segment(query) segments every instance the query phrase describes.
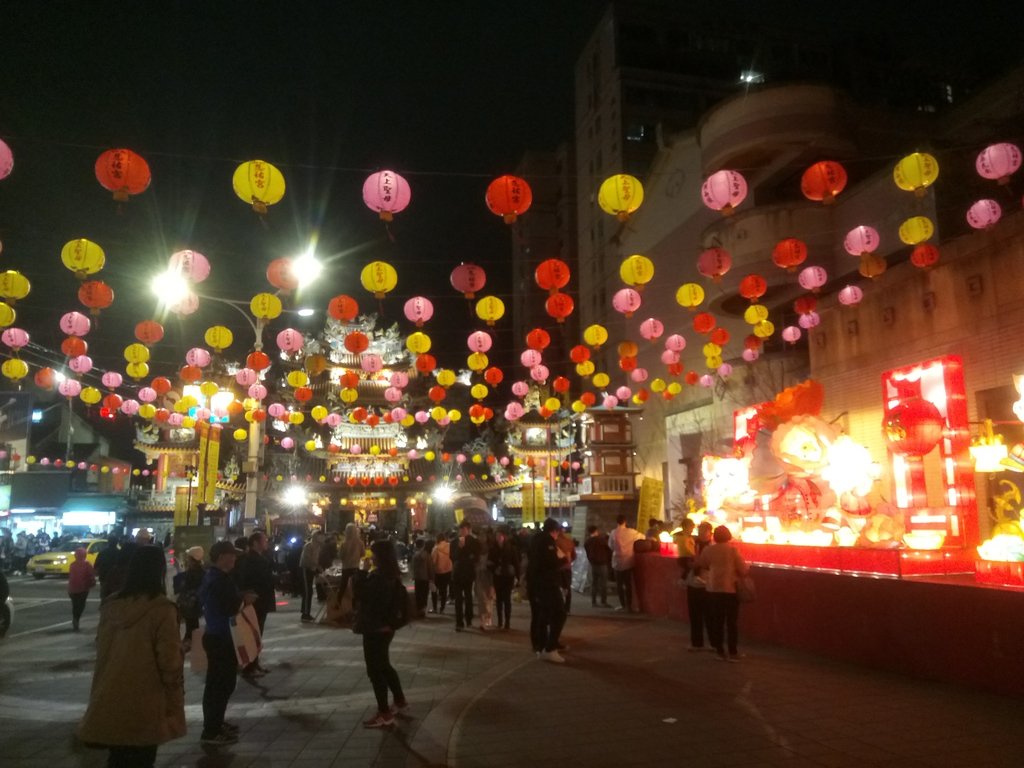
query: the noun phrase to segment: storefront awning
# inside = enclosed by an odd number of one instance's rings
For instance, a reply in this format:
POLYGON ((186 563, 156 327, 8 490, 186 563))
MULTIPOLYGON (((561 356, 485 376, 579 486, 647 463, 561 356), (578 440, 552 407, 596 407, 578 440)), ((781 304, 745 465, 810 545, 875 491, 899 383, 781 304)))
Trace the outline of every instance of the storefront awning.
POLYGON ((61 513, 100 512, 109 512, 120 513, 127 509, 128 504, 125 496, 114 494, 73 494, 68 497, 60 508, 61 513))

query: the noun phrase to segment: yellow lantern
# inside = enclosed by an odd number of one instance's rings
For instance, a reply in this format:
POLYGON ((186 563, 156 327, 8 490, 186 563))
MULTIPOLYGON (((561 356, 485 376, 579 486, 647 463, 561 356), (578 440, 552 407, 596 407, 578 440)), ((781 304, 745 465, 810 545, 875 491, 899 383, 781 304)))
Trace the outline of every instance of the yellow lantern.
POLYGON ((288 414, 288 420, 290 424, 295 425, 299 425, 303 423, 305 419, 304 414, 298 411, 293 411, 288 414))
POLYGON ((25 298, 31 290, 31 285, 28 279, 23 276, 20 272, 13 270, 8 270, 0 274, 0 298, 15 301, 25 298))
MULTIPOLYGON (((185 416, 182 420, 182 427, 188 429, 193 429, 196 425, 196 418, 189 416, 185 416)), ((141 412, 141 406, 140 409, 141 412)))
POLYGON ((105 265, 105 253, 99 245, 86 239, 82 238, 70 241, 63 246, 61 253, 61 261, 67 269, 73 272, 81 279, 88 275, 98 273, 105 265))
POLYGON ((498 297, 488 295, 482 298, 476 303, 476 315, 489 326, 493 326, 497 320, 501 319, 505 312, 505 305, 498 297))
POLYGON ((643 201, 644 194, 642 185, 638 179, 628 174, 620 174, 607 178, 599 187, 598 202, 602 210, 624 222, 639 208, 643 201))
POLYGON ((94 405, 102 399, 102 393, 97 388, 91 387, 86 387, 80 392, 79 397, 85 403, 89 405, 94 405))
POLYGON ((358 398, 358 393, 357 389, 351 388, 343 388, 340 393, 340 397, 343 403, 348 404, 355 402, 358 398))
POLYGON ((451 369, 443 369, 438 372, 436 379, 439 385, 445 388, 451 387, 456 382, 456 374, 451 369))
POLYGON ((126 372, 129 377, 135 380, 140 380, 149 375, 149 367, 147 362, 140 362, 138 363, 128 363, 126 367, 126 372))
POLYGON ((934 233, 934 226, 931 220, 923 216, 915 216, 904 221, 899 228, 898 232, 900 240, 907 245, 917 245, 930 239, 934 233))
POLYGON ((206 344, 219 353, 231 345, 233 341, 233 334, 229 329, 223 326, 212 326, 206 330, 204 337, 206 344))
POLYGON ((289 372, 286 378, 288 385, 294 388, 298 388, 307 386, 309 382, 309 377, 303 370, 294 370, 289 372))
POLYGON ((245 202, 251 204, 255 212, 261 215, 267 214, 267 207, 280 201, 285 193, 285 179, 279 170, 271 164, 262 160, 253 160, 239 165, 233 174, 232 185, 237 196, 245 202))
POLYGON ((124 348, 124 358, 129 363, 146 363, 150 358, 150 350, 144 345, 140 343, 133 343, 124 348))
POLYGON ((935 157, 926 153, 915 152, 901 159, 894 168, 893 175, 896 186, 905 191, 912 191, 918 196, 923 196, 928 188, 937 178, 939 174, 939 165, 935 157))
POLYGON ((381 453, 381 449, 378 444, 371 445, 369 450, 370 454, 376 456, 381 453))
POLYGON ((145 403, 140 406, 138 412, 137 412, 140 417, 144 419, 152 419, 155 415, 157 408, 150 403, 145 403))
POLYGON ((430 350, 432 343, 430 337, 426 334, 418 331, 409 335, 406 340, 406 346, 409 351, 415 354, 425 354, 430 350))
POLYGON ((608 341, 608 332, 602 325, 594 324, 589 326, 584 330, 583 337, 584 341, 591 347, 598 348, 608 341))
POLYGON ((561 402, 558 398, 550 397, 545 400, 544 407, 553 412, 558 411, 561 407, 561 402))
POLYGON ((199 403, 197 398, 189 393, 188 395, 184 395, 180 398, 179 402, 185 405, 186 410, 190 408, 198 406, 199 403))
POLYGON ((723 363, 723 358, 719 355, 715 355, 713 356, 707 356, 705 361, 706 365, 709 369, 717 370, 723 363))
POLYGON ((574 413, 580 414, 586 411, 586 405, 580 400, 576 400, 571 404, 571 408, 574 413))
POLYGON ((429 462, 434 461, 436 457, 435 451, 429 450, 424 453, 424 459, 429 462))
POLYGON ((673 395, 678 395, 682 390, 682 386, 677 382, 671 382, 668 386, 666 391, 673 395))
POLYGON ((304 446, 307 452, 312 452, 316 450, 316 444, 315 440, 311 439, 305 442, 304 446))
POLYGON ((12 381, 17 381, 25 377, 29 371, 28 365, 23 361, 17 358, 12 358, 5 361, 0 368, 4 376, 12 381))
POLYGON ((576 365, 575 369, 578 375, 582 377, 590 376, 595 371, 595 366, 593 362, 588 360, 576 365))
POLYGON ((744 319, 748 324, 752 326, 767 320, 769 313, 766 306, 758 304, 752 304, 745 309, 744 314, 744 319))
POLYGON ((182 398, 173 403, 173 410, 178 413, 184 414, 189 410, 190 406, 185 402, 184 398, 182 398))
POLYGON ((321 405, 316 405, 311 410, 311 415, 313 419, 319 422, 326 418, 328 414, 327 408, 321 405))
POLYGON ((470 354, 467 358, 467 366, 472 371, 478 372, 486 369, 489 364, 489 359, 486 354, 477 352, 470 354))
POLYGON ((702 304, 705 298, 705 291, 699 284, 693 283, 687 283, 680 286, 676 293, 676 300, 679 305, 685 308, 692 310, 702 304))
POLYGON ((382 261, 375 261, 366 265, 363 269, 360 276, 361 282, 364 288, 373 294, 375 298, 381 299, 397 286, 397 271, 389 264, 382 261))
POLYGON ((602 388, 607 387, 610 382, 610 377, 605 372, 599 372, 593 375, 593 382, 594 386, 598 388, 602 388))
POLYGON ((479 464, 483 462, 483 457, 479 454, 475 454, 471 457, 471 461, 475 464, 479 464))
POLYGON ((660 378, 656 378, 651 381, 650 386, 651 391, 656 393, 660 393, 666 390, 666 382, 660 378))
POLYGON ((249 411, 256 410, 259 406, 259 401, 254 398, 245 398, 243 401, 243 406, 244 410, 249 411))
POLYGON ((710 342, 703 345, 702 351, 705 357, 706 358, 720 355, 722 351, 722 347, 714 343, 710 342))
POLYGON ((31 455, 29 455, 26 459, 26 463, 30 465, 34 465, 36 462, 36 457, 31 455))
POLYGON ((771 321, 764 320, 753 326, 753 334, 763 339, 769 337, 774 333, 775 327, 771 321))
POLYGON ((235 440, 241 442, 246 440, 248 436, 247 430, 243 428, 239 428, 233 431, 233 436, 235 440))
POLYGON ((7 327, 13 324, 16 318, 16 312, 11 306, 4 302, 0 302, 0 327, 7 327))
POLYGON ((408 428, 412 426, 415 422, 415 417, 411 414, 407 414, 400 422, 401 426, 408 428))
POLYGON ((470 394, 474 399, 481 400, 485 398, 489 391, 487 386, 483 384, 477 383, 471 387, 470 394))
POLYGON ((436 421, 441 421, 447 417, 447 410, 440 406, 436 406, 431 409, 430 413, 431 417, 436 421))
POLYGON ((263 320, 273 320, 280 316, 283 308, 281 300, 276 296, 270 293, 262 292, 254 296, 251 300, 250 305, 250 309, 254 317, 263 320))
POLYGON ((461 420, 462 415, 459 410, 454 409, 447 412, 447 416, 452 423, 457 422, 461 420))
POLYGON ((252 411, 246 411, 243 416, 243 417, 247 422, 252 423, 254 422, 254 416, 252 411))
POLYGON ((620 265, 620 277, 627 286, 635 287, 638 291, 642 291, 644 286, 654 277, 654 263, 648 258, 639 254, 635 254, 626 258, 620 265))
POLYGON ((200 386, 200 391, 205 397, 210 398, 214 396, 219 390, 217 383, 210 381, 205 381, 200 386))

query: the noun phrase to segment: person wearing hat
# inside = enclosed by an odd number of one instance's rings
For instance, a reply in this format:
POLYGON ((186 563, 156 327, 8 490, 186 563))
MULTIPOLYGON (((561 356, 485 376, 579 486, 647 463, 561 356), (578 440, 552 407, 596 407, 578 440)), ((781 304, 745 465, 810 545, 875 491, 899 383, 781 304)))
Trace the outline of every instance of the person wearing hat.
POLYGON ((194 630, 198 628, 202 610, 199 599, 199 592, 204 576, 204 567, 203 563, 205 552, 202 546, 193 546, 186 550, 184 569, 174 577, 173 584, 180 615, 185 624, 185 631, 183 641, 183 648, 187 653, 191 646, 191 640, 194 630))
POLYGON ((527 583, 531 612, 531 640, 534 651, 540 659, 555 663, 564 663, 565 659, 559 652, 560 637, 566 618, 565 606, 561 588, 561 570, 566 556, 555 543, 562 529, 558 521, 549 518, 544 521, 541 531, 535 534, 530 543, 527 572, 527 583))
POLYGON ((206 571, 199 593, 206 625, 203 642, 208 661, 203 700, 203 728, 200 738, 201 743, 211 746, 231 744, 238 740, 238 728, 225 721, 226 707, 236 687, 238 662, 231 634, 230 621, 239 611, 244 602, 252 602, 255 596, 248 592, 244 599, 230 574, 235 566, 239 552, 231 541, 223 540, 214 543, 210 550, 211 567, 206 571))

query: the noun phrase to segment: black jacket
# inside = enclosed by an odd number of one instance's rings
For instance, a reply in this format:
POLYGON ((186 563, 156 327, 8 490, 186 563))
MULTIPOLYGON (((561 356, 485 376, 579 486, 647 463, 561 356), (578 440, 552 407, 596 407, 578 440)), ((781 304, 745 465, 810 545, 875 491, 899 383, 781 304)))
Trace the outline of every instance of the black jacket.
POLYGON ((612 552, 611 551, 607 534, 602 533, 596 536, 590 536, 584 540, 584 548, 589 562, 593 565, 610 565, 612 552))
POLYGON ((479 540, 471 535, 466 537, 463 546, 459 545, 460 541, 457 537, 451 544, 450 554, 453 565, 453 579, 462 582, 471 581, 475 579, 477 565, 482 555, 482 550, 479 540))
POLYGON ((488 556, 488 566, 495 576, 502 577, 519 577, 519 557, 511 539, 506 538, 503 544, 494 543, 491 547, 488 556))
POLYGON ((354 578, 354 592, 358 609, 353 631, 362 634, 370 634, 394 630, 389 625, 389 617, 392 613, 392 604, 395 594, 395 579, 383 575, 378 571, 372 571, 367 576, 365 571, 359 571, 354 578))
POLYGON ((276 611, 276 604, 272 563, 267 557, 253 551, 249 551, 238 557, 234 571, 236 583, 241 591, 251 591, 256 593, 257 597, 254 607, 258 614, 276 611))
POLYGON ((549 533, 540 530, 532 537, 528 558, 527 579, 528 587, 531 592, 552 588, 558 589, 561 583, 560 571, 563 560, 558 557, 558 550, 555 541, 549 533))

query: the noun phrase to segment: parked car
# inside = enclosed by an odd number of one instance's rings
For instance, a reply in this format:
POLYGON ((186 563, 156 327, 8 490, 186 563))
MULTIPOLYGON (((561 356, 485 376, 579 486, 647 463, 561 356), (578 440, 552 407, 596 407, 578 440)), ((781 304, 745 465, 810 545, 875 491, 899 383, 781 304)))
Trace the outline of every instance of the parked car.
POLYGON ((28 561, 26 572, 32 574, 35 579, 42 579, 48 575, 68 576, 70 565, 74 560, 74 551, 79 548, 86 548, 86 559, 93 565, 99 553, 106 547, 107 539, 83 539, 69 541, 63 544, 57 549, 35 555, 28 561))

